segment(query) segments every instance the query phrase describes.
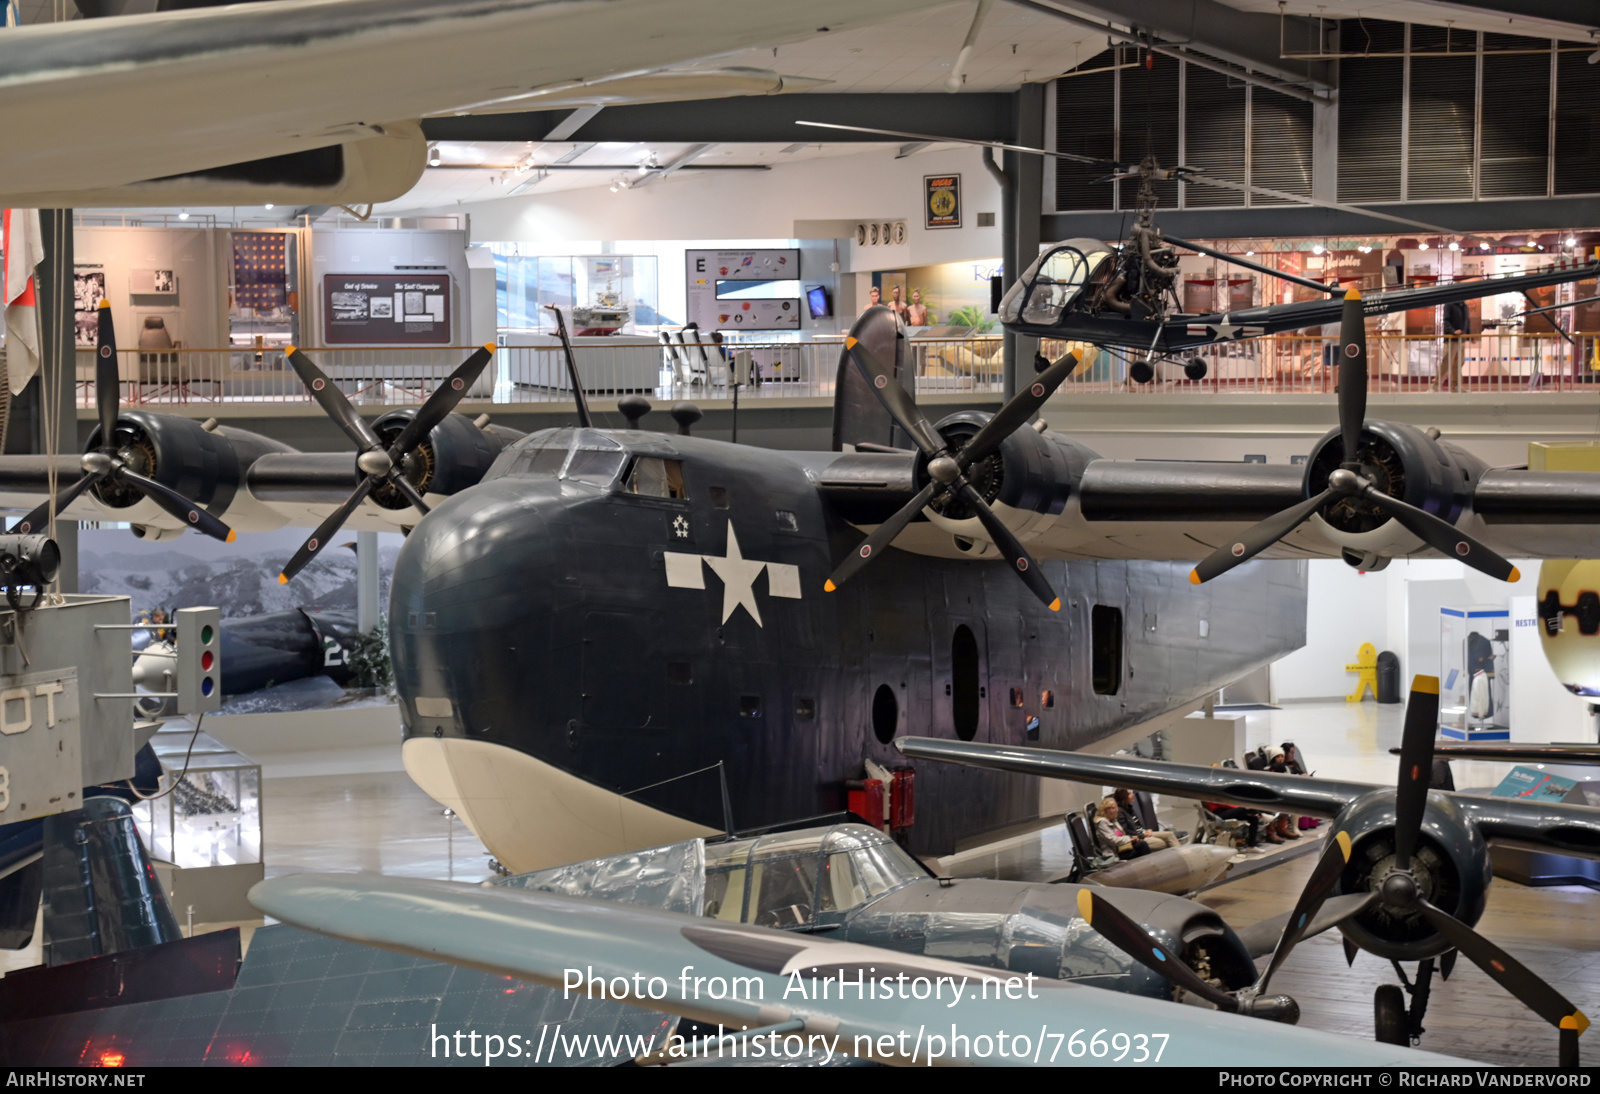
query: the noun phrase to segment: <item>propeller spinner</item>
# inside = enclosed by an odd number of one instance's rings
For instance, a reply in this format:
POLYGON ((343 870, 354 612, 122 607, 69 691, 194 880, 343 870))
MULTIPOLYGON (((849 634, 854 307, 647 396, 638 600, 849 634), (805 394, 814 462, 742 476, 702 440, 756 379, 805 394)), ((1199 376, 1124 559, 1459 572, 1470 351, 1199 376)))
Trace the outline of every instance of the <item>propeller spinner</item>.
POLYGON ((430 511, 423 498, 401 469, 406 457, 454 410, 493 355, 496 345, 488 344, 475 351, 432 394, 392 443, 386 446, 340 390, 302 351, 290 345, 287 350, 288 360, 320 406, 358 446, 357 467, 365 475, 352 494, 317 527, 284 568, 278 580, 284 585, 314 558, 367 496, 374 490, 387 484, 399 491, 421 515, 430 511))
POLYGON ((29 534, 47 529, 53 509, 57 515, 89 489, 103 483, 114 482, 145 497, 187 526, 225 542, 232 542, 237 535, 228 525, 179 493, 131 469, 116 441, 116 426, 120 409, 120 392, 114 326, 109 301, 101 300, 98 313, 95 390, 100 429, 98 447, 82 456, 83 477, 23 517, 13 530, 19 534, 29 534))

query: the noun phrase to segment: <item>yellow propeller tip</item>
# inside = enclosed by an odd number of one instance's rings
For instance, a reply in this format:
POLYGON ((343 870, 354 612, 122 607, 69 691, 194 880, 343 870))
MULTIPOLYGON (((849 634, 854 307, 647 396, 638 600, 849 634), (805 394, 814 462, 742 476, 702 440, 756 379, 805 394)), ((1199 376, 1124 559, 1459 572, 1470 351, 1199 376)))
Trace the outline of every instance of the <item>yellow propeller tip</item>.
POLYGON ((1511 570, 1507 580, 1512 583, 1520 581, 1520 572, 1515 566, 1511 570))
POLYGON ((499 348, 496 343, 485 343, 483 348, 492 354, 499 348))
POLYGON ((111 307, 110 303, 108 299, 102 298, 98 306, 98 308, 103 310, 111 307))
POLYGON ((1348 862, 1352 849, 1352 841, 1348 833, 1341 831, 1335 834, 1335 843, 1339 848, 1345 861, 1348 862))
POLYGON ((1202 583, 1202 580, 1197 569, 1191 570, 1189 580, 1191 584, 1198 585, 1202 583))
POLYGON ((1056 598, 1049 604, 1049 610, 1053 611, 1059 611, 1061 606, 1060 598, 1056 598))
POLYGON ((293 356, 298 350, 296 346, 292 344, 286 345, 284 351, 286 356, 293 356))
POLYGON ((1086 887, 1078 890, 1077 899, 1077 904, 1080 914, 1084 920, 1092 925, 1093 895, 1086 887))
POLYGON ((858 339, 851 337, 847 337, 845 344, 847 349, 853 349, 858 342, 858 339))
POLYGON ((1345 293, 1345 299, 1350 300, 1359 300, 1362 298, 1359 289, 1351 288, 1345 293))
POLYGON ((237 537, 236 531, 230 528, 224 542, 233 543, 237 537))
POLYGON ((287 584, 289 580, 286 574, 280 573, 278 580, 280 584, 287 584))
POLYGON ((1592 1024, 1581 1011, 1574 1010, 1573 1014, 1563 1017, 1559 1024, 1561 1029, 1571 1029, 1581 1034, 1592 1024))
POLYGON ((825 591, 830 593, 836 591, 837 587, 831 579, 826 579, 824 587, 825 591))
POLYGON ((1439 682, 1437 676, 1417 675, 1413 679, 1412 690, 1423 693, 1437 695, 1439 691, 1439 682))

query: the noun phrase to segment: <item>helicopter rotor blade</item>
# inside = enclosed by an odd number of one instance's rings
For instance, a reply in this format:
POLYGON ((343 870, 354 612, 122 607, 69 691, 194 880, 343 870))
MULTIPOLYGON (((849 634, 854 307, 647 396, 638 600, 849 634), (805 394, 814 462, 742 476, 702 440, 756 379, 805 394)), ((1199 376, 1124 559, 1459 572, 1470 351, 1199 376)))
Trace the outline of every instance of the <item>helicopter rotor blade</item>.
POLYGON ((1197 585, 1210 580, 1249 560, 1282 538, 1305 521, 1333 496, 1334 491, 1329 489, 1307 500, 1267 518, 1248 529, 1234 542, 1219 547, 1204 559, 1191 571, 1190 582, 1197 585))
POLYGON ((396 463, 452 412, 492 358, 497 346, 485 345, 477 350, 444 381, 429 397, 411 420, 389 446, 389 456, 396 463))
POLYGON ((285 584, 296 575, 324 548, 331 537, 374 488, 378 481, 371 475, 365 477, 343 504, 323 520, 285 566, 279 577, 279 584, 285 584))
POLYGON ((179 493, 153 480, 138 474, 118 463, 109 472, 109 477, 135 487, 147 498, 170 515, 175 517, 186 525, 222 542, 233 542, 237 535, 228 525, 179 493))
POLYGON ((1439 680, 1434 676, 1416 675, 1413 680, 1406 707, 1396 790, 1395 850, 1394 869, 1404 871, 1409 869, 1424 818, 1431 775, 1434 740, 1438 732, 1439 680))
POLYGON ((912 519, 925 508, 940 484, 931 481, 915 497, 883 523, 841 563, 825 582, 824 590, 831 593, 866 566, 868 562, 892 542, 912 519))
POLYGON ((912 439, 927 456, 932 457, 944 451, 948 447, 910 395, 894 376, 859 339, 850 336, 845 342, 847 351, 877 393, 880 400, 893 419, 912 439))
POLYGON ((1207 982, 1175 954, 1169 954, 1146 929, 1087 886, 1077 893, 1078 911, 1085 921, 1121 951, 1183 989, 1206 1000, 1222 1010, 1233 1012, 1239 1010, 1239 1001, 1235 996, 1207 982))
POLYGON ((100 449, 108 453, 115 452, 115 429, 120 407, 120 383, 114 326, 109 300, 102 300, 99 305, 98 316, 95 394, 100 428, 100 449))

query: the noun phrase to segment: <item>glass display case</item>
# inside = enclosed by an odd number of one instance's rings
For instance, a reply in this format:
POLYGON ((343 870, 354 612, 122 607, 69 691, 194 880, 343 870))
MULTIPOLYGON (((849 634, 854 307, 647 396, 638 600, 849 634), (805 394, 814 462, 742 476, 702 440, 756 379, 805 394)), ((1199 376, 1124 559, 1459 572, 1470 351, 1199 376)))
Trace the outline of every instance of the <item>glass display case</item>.
POLYGON ((1439 710, 1440 732, 1444 738, 1460 741, 1510 740, 1510 611, 1502 607, 1440 608, 1440 643, 1439 710))
POLYGON ((191 905, 195 922, 216 922, 260 917, 244 899, 249 887, 262 878, 262 782, 260 765, 206 734, 178 724, 158 732, 149 742, 163 768, 162 789, 171 791, 133 805, 134 819, 158 868, 180 922, 191 905))
POLYGON ((523 254, 519 243, 490 244, 496 263, 498 326, 504 330, 554 332, 554 322, 546 307, 559 305, 567 316, 570 335, 653 334, 662 322, 659 315, 658 260, 654 255, 602 255, 560 256, 523 254))

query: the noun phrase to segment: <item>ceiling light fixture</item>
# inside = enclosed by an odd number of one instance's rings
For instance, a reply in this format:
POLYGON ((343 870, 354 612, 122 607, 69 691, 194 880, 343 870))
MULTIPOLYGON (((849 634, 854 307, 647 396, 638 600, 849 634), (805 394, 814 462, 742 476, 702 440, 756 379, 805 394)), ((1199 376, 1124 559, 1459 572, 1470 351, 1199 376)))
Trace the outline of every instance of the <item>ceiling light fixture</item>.
POLYGON ((1575 237, 1570 236, 1565 239, 1565 245, 1568 247, 1575 247, 1577 242, 1575 237))
POLYGON ((1486 242, 1482 242, 1480 245, 1480 251, 1486 251, 1490 250, 1490 245, 1486 242))
POLYGON ((1319 243, 1313 246, 1312 251, 1315 254, 1320 255, 1324 253, 1325 247, 1319 243))
POLYGON ((178 213, 178 220, 185 220, 189 219, 190 214, 186 211, 178 213))
POLYGON ((439 167, 442 163, 442 154, 437 144, 431 144, 428 149, 427 164, 431 167, 439 167))
POLYGON ((1460 249, 1458 241, 1451 241, 1448 245, 1448 249, 1452 251, 1457 251, 1460 249))
POLYGON ((274 208, 274 204, 269 202, 270 203, 265 203, 264 208, 270 210, 274 208))
POLYGON ((1425 241, 1420 241, 1418 249, 1425 251, 1429 249, 1430 245, 1425 241))

